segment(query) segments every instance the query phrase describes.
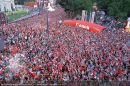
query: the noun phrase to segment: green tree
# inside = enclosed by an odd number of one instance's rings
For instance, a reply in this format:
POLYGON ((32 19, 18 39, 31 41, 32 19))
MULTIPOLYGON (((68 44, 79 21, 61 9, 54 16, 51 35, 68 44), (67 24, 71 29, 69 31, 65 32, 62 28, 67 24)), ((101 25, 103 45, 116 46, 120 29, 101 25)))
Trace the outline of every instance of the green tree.
POLYGON ((24 5, 24 2, 27 0, 15 0, 15 4, 24 5))
POLYGON ((98 8, 105 11, 108 15, 113 16, 118 20, 123 20, 127 18, 129 15, 130 17, 130 0, 58 0, 60 4, 64 9, 65 7, 65 11, 75 14, 81 13, 82 9, 83 10, 91 11, 92 10, 92 6, 95 1, 98 5, 98 8))
POLYGON ((127 16, 130 16, 130 5, 129 7, 130 3, 130 0, 97 0, 98 5, 100 9, 102 9, 106 11, 108 15, 113 16, 118 20, 122 20, 126 19, 127 16))
POLYGON ((124 9, 125 4, 124 6, 124 0, 120 0, 116 1, 118 0, 113 0, 113 2, 111 2, 108 6, 108 14, 112 16, 113 16, 119 20, 122 20, 126 18, 127 16, 127 11, 128 10, 124 9))
POLYGON ((16 4, 24 5, 25 2, 35 2, 35 0, 13 0, 15 1, 15 5, 16 4))
POLYGON ((92 5, 93 1, 96 1, 94 0, 62 0, 59 2, 62 7, 66 9, 64 10, 70 14, 70 15, 74 15, 75 17, 75 14, 81 14, 81 11, 84 10, 91 11, 92 7, 92 5))

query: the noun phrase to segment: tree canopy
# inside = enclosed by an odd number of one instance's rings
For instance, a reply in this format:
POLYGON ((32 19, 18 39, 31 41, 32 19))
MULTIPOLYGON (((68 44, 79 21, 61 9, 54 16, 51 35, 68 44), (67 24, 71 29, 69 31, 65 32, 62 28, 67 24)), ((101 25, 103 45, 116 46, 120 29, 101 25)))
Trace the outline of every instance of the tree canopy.
POLYGON ((129 7, 130 3, 130 0, 60 0, 59 2, 62 7, 65 8, 66 11, 73 11, 75 12, 80 11, 81 13, 81 10, 85 10, 90 11, 92 10, 92 6, 94 2, 95 4, 95 1, 98 5, 98 8, 105 11, 108 15, 113 16, 117 19, 120 20, 126 19, 129 15, 130 17, 130 5, 129 7))
POLYGON ((86 10, 90 11, 92 6, 92 0, 62 0, 58 3, 60 3, 60 5, 64 7, 66 11, 73 11, 71 10, 75 11, 86 10))
POLYGON ((99 8, 102 9, 106 10, 107 14, 111 16, 113 16, 119 20, 127 19, 125 18, 129 16, 130 16, 130 5, 129 7, 130 3, 130 0, 99 0, 98 3, 99 8))
POLYGON ((16 4, 24 5, 25 2, 34 2, 36 0, 13 0, 15 1, 15 5, 16 4))

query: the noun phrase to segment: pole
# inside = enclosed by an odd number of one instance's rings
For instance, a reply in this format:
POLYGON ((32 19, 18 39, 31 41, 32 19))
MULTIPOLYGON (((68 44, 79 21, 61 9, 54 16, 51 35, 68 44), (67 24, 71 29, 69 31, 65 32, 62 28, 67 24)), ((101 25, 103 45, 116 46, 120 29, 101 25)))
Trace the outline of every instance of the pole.
POLYGON ((47 22, 46 20, 47 26, 47 33, 49 36, 49 27, 48 16, 48 10, 46 10, 46 18, 47 22))
POLYGON ((91 11, 89 17, 89 22, 91 22, 91 14, 92 16, 91 11))
POLYGON ((49 42, 49 25, 48 14, 48 10, 46 8, 46 21, 47 27, 46 27, 47 39, 47 50, 49 50, 49 44, 48 46, 49 42))
POLYGON ((87 11, 85 13, 85 21, 89 21, 88 20, 87 17, 88 19, 87 11))

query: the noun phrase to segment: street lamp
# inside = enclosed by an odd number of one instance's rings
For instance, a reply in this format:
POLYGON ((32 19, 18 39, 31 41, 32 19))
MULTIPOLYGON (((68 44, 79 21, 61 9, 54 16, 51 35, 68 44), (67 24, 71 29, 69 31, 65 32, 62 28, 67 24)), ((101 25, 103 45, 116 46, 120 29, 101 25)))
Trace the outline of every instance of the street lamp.
POLYGON ((48 35, 48 40, 49 38, 49 18, 48 20, 49 17, 48 15, 49 13, 50 10, 51 12, 56 10, 52 8, 50 4, 51 3, 48 3, 48 7, 46 9, 44 6, 44 9, 46 13, 46 24, 47 26, 46 31, 48 35))
POLYGON ((49 37, 50 39, 49 32, 49 11, 51 11, 51 12, 56 10, 54 9, 50 6, 50 3, 48 3, 48 7, 47 8, 43 7, 46 13, 46 28, 47 40, 47 50, 49 50, 49 45, 48 47, 49 41, 49 37))
POLYGON ((46 28, 47 38, 47 45, 49 41, 49 24, 48 15, 49 13, 47 9, 46 10, 46 26, 47 24, 46 28))

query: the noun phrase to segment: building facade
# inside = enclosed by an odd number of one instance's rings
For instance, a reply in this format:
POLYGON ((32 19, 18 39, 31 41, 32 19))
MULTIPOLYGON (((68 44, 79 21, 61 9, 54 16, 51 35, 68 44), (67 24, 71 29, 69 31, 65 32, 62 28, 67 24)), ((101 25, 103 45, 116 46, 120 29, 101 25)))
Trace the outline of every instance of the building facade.
POLYGON ((14 0, 0 0, 0 11, 2 12, 13 11, 15 8, 14 0))

